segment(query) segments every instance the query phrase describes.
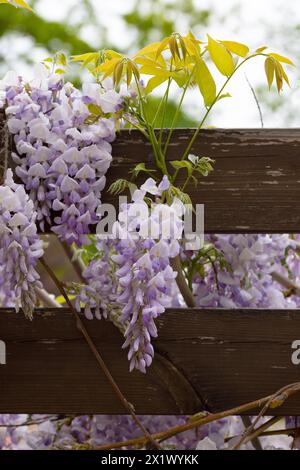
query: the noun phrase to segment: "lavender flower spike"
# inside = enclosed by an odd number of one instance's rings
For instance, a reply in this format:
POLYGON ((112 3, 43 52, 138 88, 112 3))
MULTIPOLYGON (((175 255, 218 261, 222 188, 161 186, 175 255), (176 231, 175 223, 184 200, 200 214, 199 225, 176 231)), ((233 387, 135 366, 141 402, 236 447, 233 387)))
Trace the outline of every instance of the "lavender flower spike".
POLYGON ((43 254, 43 245, 37 234, 36 222, 36 213, 33 209, 33 203, 29 198, 25 191, 23 186, 14 183, 11 170, 8 170, 4 186, 0 186, 0 290, 3 294, 4 298, 9 299, 15 306, 17 312, 21 306, 26 317, 32 319, 34 309, 36 302, 36 298, 35 287, 43 288, 35 267, 37 261, 43 254))

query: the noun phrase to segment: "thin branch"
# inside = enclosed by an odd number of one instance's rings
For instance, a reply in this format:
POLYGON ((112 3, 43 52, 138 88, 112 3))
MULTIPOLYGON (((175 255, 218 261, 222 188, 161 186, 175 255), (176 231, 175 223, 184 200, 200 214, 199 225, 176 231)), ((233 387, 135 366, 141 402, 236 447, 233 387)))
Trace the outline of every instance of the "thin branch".
POLYGON ((192 292, 189 287, 182 270, 182 265, 179 256, 178 254, 176 257, 171 259, 171 264, 175 272, 176 271, 177 271, 177 275, 176 280, 178 287, 182 295, 187 306, 188 307, 193 308, 196 306, 194 297, 192 292))
MULTIPOLYGON (((244 444, 246 444, 250 441, 258 437, 259 436, 261 437, 265 435, 265 431, 282 419, 282 417, 280 416, 270 418, 267 422, 264 423, 254 431, 245 439, 244 444)), ((226 438, 225 437, 225 442, 228 442, 235 438, 240 437, 238 436, 230 436, 226 438)))
MULTIPOLYGON (((0 152, 0 161, 1 159, 0 166, 0 185, 3 185, 5 181, 6 177, 7 167, 8 169, 9 150, 10 136, 7 125, 7 121, 5 120, 4 124, 1 130, 4 134, 4 140, 2 148, 0 152)), ((3 118, 4 120, 4 115, 3 118)))
MULTIPOLYGON (((256 450, 263 450, 262 447, 262 446, 257 436, 252 434, 251 437, 249 435, 248 441, 251 441, 253 446, 255 449, 256 450)), ((241 419, 246 429, 252 424, 251 419, 249 416, 241 416, 241 419)))
POLYGON ((273 280, 277 282, 289 290, 289 295, 293 295, 300 296, 300 287, 299 287, 292 281, 287 277, 275 271, 271 273, 273 280))
POLYGON ((37 287, 36 286, 35 290, 38 297, 43 303, 44 305, 48 307, 61 308, 62 306, 56 300, 52 298, 48 292, 44 289, 41 289, 37 287))
POLYGON ((281 435, 286 435, 290 437, 294 437, 295 436, 300 435, 300 428, 298 427, 293 427, 295 428, 290 428, 275 430, 271 430, 261 433, 261 437, 269 437, 281 435))
POLYGON ((238 450, 245 441, 248 436, 255 430, 255 427, 261 417, 263 417, 269 408, 276 408, 281 405, 292 395, 300 390, 300 382, 299 382, 286 386, 282 388, 272 395, 268 399, 261 410, 252 423, 246 430, 243 434, 241 438, 238 442, 233 448, 233 450, 238 450))
POLYGON ((160 449, 159 445, 141 422, 135 413, 132 404, 128 402, 118 386, 100 354, 89 335, 79 315, 70 300, 63 286, 52 270, 48 265, 43 258, 40 258, 40 262, 61 293, 64 297, 75 319, 77 328, 81 333, 86 341, 100 367, 111 385, 117 397, 125 409, 132 417, 145 436, 145 441, 151 444, 156 449, 160 449))
POLYGON ((255 91, 246 74, 245 73, 245 77, 251 91, 255 101, 259 114, 261 125, 262 128, 264 128, 264 125, 263 116, 260 104, 255 91))
MULTIPOLYGON (((207 415, 199 419, 190 421, 182 425, 178 425, 161 432, 153 434, 153 438, 159 441, 168 439, 178 434, 210 423, 230 416, 240 415, 254 409, 264 406, 264 410, 270 407, 273 408, 281 406, 284 402, 287 399, 292 395, 300 391, 300 382, 289 385, 280 390, 276 393, 242 405, 233 408, 225 411, 207 415), (273 398, 277 396, 277 401, 273 398)), ((145 445, 146 441, 144 437, 139 437, 137 438, 94 448, 96 450, 108 450, 132 446, 141 446, 145 445)))

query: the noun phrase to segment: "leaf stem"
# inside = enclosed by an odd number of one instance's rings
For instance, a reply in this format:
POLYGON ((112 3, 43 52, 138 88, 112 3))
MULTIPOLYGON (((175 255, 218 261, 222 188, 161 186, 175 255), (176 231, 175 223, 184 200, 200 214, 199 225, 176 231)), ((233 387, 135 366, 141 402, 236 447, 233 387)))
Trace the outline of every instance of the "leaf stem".
MULTIPOLYGON (((242 66, 249 60, 254 57, 260 55, 264 56, 264 54, 252 54, 252 55, 243 60, 235 69, 231 75, 226 79, 212 103, 207 109, 203 117, 195 131, 182 156, 181 160, 185 160, 189 154, 192 147, 199 133, 211 111, 219 99, 222 93, 231 79, 240 68, 242 66)), ((179 170, 177 169, 174 174, 172 180, 173 185, 179 172, 179 170)))
POLYGON ((163 151, 165 155, 170 142, 174 127, 178 119, 179 114, 184 98, 192 79, 195 70, 195 66, 189 77, 185 86, 179 102, 174 115, 165 144, 164 143, 164 147, 163 151))

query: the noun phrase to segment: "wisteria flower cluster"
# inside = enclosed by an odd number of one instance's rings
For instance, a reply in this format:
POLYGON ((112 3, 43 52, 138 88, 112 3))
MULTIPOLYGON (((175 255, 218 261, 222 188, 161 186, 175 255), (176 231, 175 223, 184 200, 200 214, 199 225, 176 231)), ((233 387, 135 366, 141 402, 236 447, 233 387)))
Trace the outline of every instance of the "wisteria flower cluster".
POLYGON ((0 186, 0 290, 3 297, 3 303, 6 304, 12 302, 17 311, 21 306, 26 317, 31 319, 36 302, 36 288, 42 287, 36 268, 37 261, 43 254, 43 244, 37 235, 36 218, 36 213, 33 207, 33 203, 27 195, 23 186, 14 183, 11 170, 8 170, 4 186, 0 186))
MULTIPOLYGON (((84 306, 84 312, 87 319, 93 319, 94 317, 100 320, 102 316, 106 319, 108 318, 114 322, 118 322, 118 308, 116 304, 117 290, 118 286, 116 280, 114 263, 112 262, 111 257, 113 250, 113 244, 108 241, 97 240, 95 245, 97 249, 97 255, 91 260, 86 268, 83 272, 83 277, 86 283, 83 285, 73 287, 76 294, 75 304, 78 311, 84 306)), ((122 329, 122 325, 118 324, 119 328, 122 329)))
POLYGON ((69 83, 64 84, 62 76, 58 74, 50 74, 42 68, 36 78, 28 84, 14 73, 8 73, 0 85, 6 113, 8 129, 14 136, 16 151, 13 155, 16 166, 16 172, 34 204, 40 229, 44 230, 46 223, 64 241, 70 244, 75 243, 79 246, 88 241, 86 236, 90 231, 89 226, 99 221, 96 212, 100 202, 101 192, 105 185, 105 175, 111 163, 111 142, 115 139, 116 124, 113 116, 122 106, 122 98, 117 92, 111 89, 104 90, 99 84, 84 84, 82 92, 76 89, 69 83), (93 104, 100 108, 104 116, 92 124, 87 124, 86 120, 90 114, 87 106, 93 104), (54 226, 52 226, 51 217, 54 213, 54 226))
POLYGON ((180 250, 179 240, 182 238, 184 205, 176 198, 171 205, 163 204, 158 200, 149 207, 145 199, 146 195, 161 197, 169 187, 168 178, 164 177, 158 186, 151 177, 140 188, 134 191, 131 204, 123 204, 109 241, 97 243, 98 248, 102 247, 103 256, 91 262, 83 273, 88 285, 81 290, 76 302, 78 310, 84 304, 87 318, 92 318, 91 308, 95 308, 95 317, 100 318, 100 308, 106 318, 113 309, 113 301, 119 310, 119 324, 125 328, 125 339, 124 348, 129 347, 128 358, 130 362, 130 370, 137 368, 142 372, 146 372, 146 367, 151 365, 154 352, 150 339, 157 336, 157 329, 154 320, 165 311, 166 307, 171 306, 177 288, 174 282, 177 274, 170 265, 170 259, 178 255, 180 250), (115 270, 111 266, 111 259, 115 264, 115 270))
POLYGON ((215 235, 207 236, 206 240, 222 251, 230 269, 218 269, 217 283, 215 277, 215 273, 211 266, 205 271, 205 277, 195 274, 193 287, 197 305, 201 307, 239 308, 296 308, 299 304, 297 297, 285 297, 282 287, 273 280, 272 272, 276 271, 287 276, 292 266, 296 281, 299 276, 299 260, 295 253, 297 242, 288 235, 264 235, 236 234, 234 235, 215 235))

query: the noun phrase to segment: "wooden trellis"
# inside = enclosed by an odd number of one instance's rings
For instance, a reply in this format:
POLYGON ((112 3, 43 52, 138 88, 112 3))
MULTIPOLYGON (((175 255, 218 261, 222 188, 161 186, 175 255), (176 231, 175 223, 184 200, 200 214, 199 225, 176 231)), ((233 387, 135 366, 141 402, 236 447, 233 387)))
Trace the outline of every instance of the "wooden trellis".
MULTIPOLYGON (((291 364, 292 342, 300 337, 300 310, 208 309, 170 309, 158 320, 159 336, 154 342, 156 352, 154 362, 146 375, 137 372, 129 373, 126 352, 121 349, 122 337, 116 328, 107 321, 84 321, 87 328, 123 392, 139 414, 190 414, 204 409, 213 412, 235 406, 265 396, 290 383, 298 381, 300 377, 300 366, 291 364)), ((196 187, 190 186, 188 190, 194 203, 205 203, 205 231, 211 233, 300 233, 300 131, 296 129, 219 129, 201 131, 192 151, 197 155, 207 155, 215 160, 215 170, 196 187)), ((0 308, 0 337, 7 344, 7 365, 0 365, 0 413, 120 413, 124 412, 77 329, 69 309, 38 309, 32 323, 10 310, 0 308)), ((108 175, 108 185, 117 178, 125 177, 135 163, 145 162, 151 165, 152 157, 150 147, 137 132, 122 131, 121 135, 113 145, 113 163, 108 175)), ((175 130, 168 159, 178 159, 192 130, 175 130)), ((294 396, 282 408, 276 409, 271 413, 300 415, 300 397, 294 396)), ((104 194, 103 201, 118 203, 110 195, 104 194)))

